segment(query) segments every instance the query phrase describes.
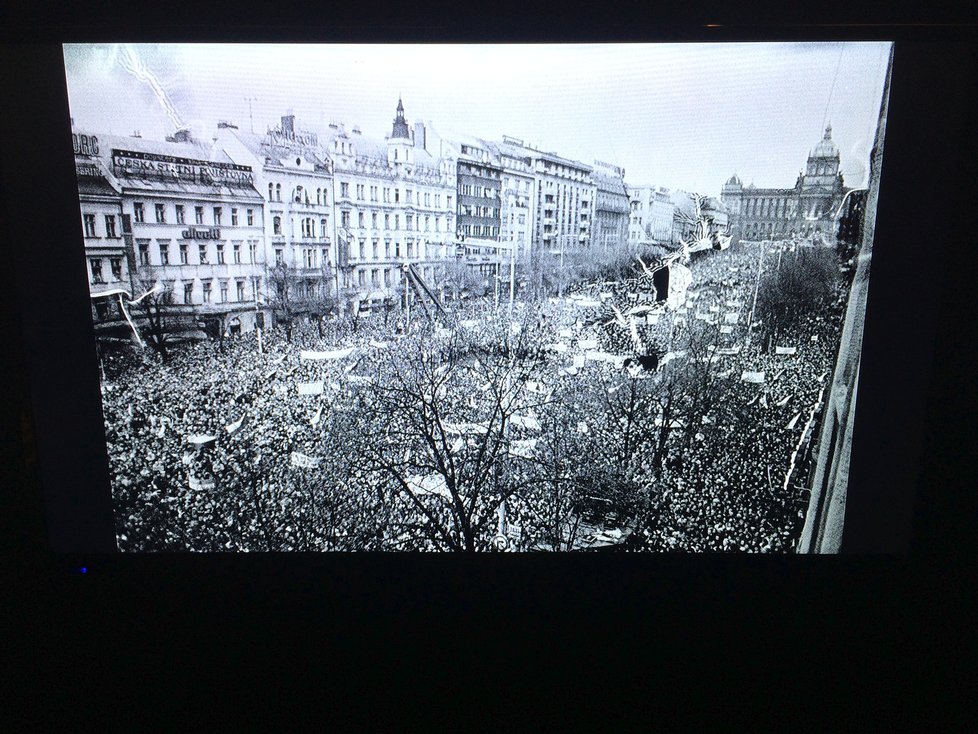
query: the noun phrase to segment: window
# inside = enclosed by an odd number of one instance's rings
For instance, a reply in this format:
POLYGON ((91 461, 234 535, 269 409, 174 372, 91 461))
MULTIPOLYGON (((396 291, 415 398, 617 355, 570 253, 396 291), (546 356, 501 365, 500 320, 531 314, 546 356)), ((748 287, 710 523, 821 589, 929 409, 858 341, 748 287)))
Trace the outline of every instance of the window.
POLYGON ((116 230, 116 219, 114 215, 105 215, 104 219, 105 221, 106 237, 111 238, 117 237, 116 230))
POLYGON ((371 271, 371 285, 374 287, 379 287, 380 283, 379 276, 379 272, 376 268, 371 271))
POLYGON ((273 234, 278 235, 282 235, 282 221, 280 216, 275 216, 273 219, 273 234))
POLYGON ((411 259, 414 255, 413 254, 413 243, 409 241, 407 244, 407 257, 411 259))
POLYGON ((184 243, 179 244, 180 262, 183 266, 189 264, 188 251, 188 245, 184 243))
POLYGON ((144 222, 144 205, 137 201, 134 205, 134 218, 135 222, 140 223, 144 222))
POLYGON ((238 226, 238 208, 232 208, 231 213, 231 226, 238 226))
POLYGON ((413 231, 413 215, 408 214, 405 218, 405 226, 408 231, 413 231))
POLYGON ((386 203, 390 203, 390 188, 386 187, 384 188, 383 201, 386 203))
POLYGON ((179 205, 175 205, 175 212, 176 222, 180 224, 185 224, 185 206, 177 204, 179 205))
POLYGON ((430 193, 426 192, 424 194, 424 203, 425 207, 430 206, 430 193))
POLYGON ((268 186, 268 197, 269 201, 275 200, 274 199, 274 187, 273 183, 269 183, 268 186))
POLYGON ((343 228, 350 228, 350 211, 345 210, 341 212, 341 224, 343 228))
POLYGON ((284 256, 282 248, 275 248, 275 258, 276 266, 281 266, 284 262, 284 256))
POLYGON ((399 242, 398 242, 396 243, 395 244, 395 257, 400 258, 401 256, 401 247, 399 242))
POLYGON ((359 258, 364 261, 365 258, 365 242, 362 238, 359 242, 359 258))
POLYGON ((210 281, 203 281, 203 303, 210 303, 211 299, 212 285, 210 281))
POLYGON ((207 246, 204 244, 198 244, 199 258, 199 264, 208 264, 207 255, 207 246))
POLYGON ((436 193, 434 197, 435 201, 435 206, 440 208, 441 204, 441 194, 436 193))
POLYGON ((370 186, 370 200, 376 202, 378 199, 378 186, 370 186))
POLYGON ((193 282, 185 282, 184 285, 184 304, 192 304, 193 298, 193 282))
POLYGON ((248 226, 254 226, 254 209, 246 209, 247 223, 248 226))
POLYGON ((389 287, 391 284, 391 272, 389 268, 385 268, 383 272, 384 284, 385 287, 389 287))
POLYGON ((84 221, 85 237, 96 237, 95 214, 84 214, 84 221))
POLYGON ((257 263, 257 242, 249 242, 250 263, 257 263))
POLYGON ((159 251, 160 261, 161 265, 169 265, 168 250, 168 244, 160 243, 159 246, 159 251))
POLYGON ((202 206, 195 206, 195 218, 196 224, 204 224, 204 215, 202 206))
POLYGON ((363 184, 357 184, 356 188, 357 200, 364 200, 365 187, 363 184))
POLYGON ((157 223, 165 223, 165 205, 158 202, 155 206, 155 215, 157 223))
POLYGON ((410 188, 405 191, 405 200, 407 204, 413 203, 413 192, 410 188))
POLYGON ((371 214, 371 226, 373 229, 377 229, 378 225, 378 214, 375 212, 371 214))
POLYGON ((241 264, 241 243, 233 243, 233 260, 234 264, 241 264))
POLYGON ((358 282, 360 286, 366 286, 366 270, 358 270, 358 282))
POLYGON ((275 200, 281 202, 281 185, 280 183, 275 185, 275 200))
POLYGON ((398 214, 394 214, 394 229, 399 231, 400 227, 400 218, 398 214))
POLYGON ((377 240, 372 241, 372 256, 374 260, 379 259, 379 244, 377 240))
POLYGON ((341 185, 341 197, 345 198, 349 198, 349 184, 346 182, 341 182, 340 187, 341 185))
POLYGON ((220 282, 221 300, 222 303, 226 303, 228 300, 228 281, 222 281, 220 282))
POLYGON ((122 279, 122 258, 111 258, 110 263, 111 271, 114 279, 118 281, 122 279))
POLYGON ((390 242, 386 240, 385 245, 385 259, 389 259, 391 255, 390 254, 390 242))
POLYGON ((323 268, 328 267, 330 263, 329 264, 328 252, 327 248, 321 248, 321 264, 323 268))
POLYGON ((365 228, 365 213, 363 212, 359 212, 358 215, 358 225, 360 229, 365 228))
POLYGON ((139 244, 139 260, 141 265, 146 266, 150 265, 149 254, 149 248, 148 244, 139 244))
POLYGON ((400 189, 395 187, 394 192, 394 202, 399 204, 400 200, 400 189))
POLYGON ((222 217, 222 207, 213 207, 213 222, 215 226, 220 226, 222 217))
POLYGON ((303 250, 303 259, 305 269, 310 269, 315 268, 315 249, 308 248, 303 250))
POLYGON ((92 269, 92 283, 102 283, 106 282, 102 278, 102 259, 95 257, 88 261, 92 269))
POLYGON ((389 230, 390 228, 390 215, 385 213, 384 218, 384 226, 385 230, 389 230))
POLYGON ((447 197, 446 195, 446 208, 451 210, 452 206, 452 196, 448 195, 447 197))
POLYGON ((217 249, 217 264, 225 264, 225 247, 224 243, 218 243, 216 247, 217 249))
POLYGON ((244 301, 244 282, 240 280, 236 282, 236 300, 240 302, 240 301, 244 301))

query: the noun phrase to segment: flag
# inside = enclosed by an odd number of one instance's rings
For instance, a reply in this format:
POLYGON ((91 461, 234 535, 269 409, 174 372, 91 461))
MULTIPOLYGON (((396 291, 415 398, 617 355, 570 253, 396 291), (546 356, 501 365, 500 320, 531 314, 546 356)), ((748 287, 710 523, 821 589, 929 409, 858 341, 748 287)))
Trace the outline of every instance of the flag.
POLYGON ((800 417, 802 413, 799 411, 790 421, 787 425, 786 428, 790 430, 795 428, 800 417))
POLYGON ((236 421, 229 424, 225 426, 226 430, 229 435, 233 435, 243 427, 246 418, 246 414, 242 414, 241 418, 236 421))
POLYGON ((316 427, 320 421, 321 415, 323 411, 323 407, 321 404, 318 409, 310 421, 311 426, 316 427))
POLYGON ((285 355, 281 355, 281 356, 271 361, 272 364, 277 365, 281 364, 284 360, 285 359, 285 355))
POLYGON ((199 434, 188 437, 188 442, 200 448, 216 442, 217 436, 211 435, 199 434))
POLYGON ((300 359, 305 360, 336 360, 345 358, 349 356, 354 352, 354 347, 343 349, 323 352, 303 350, 300 353, 300 359))
POLYGON ((299 395, 321 395, 324 391, 324 381, 320 381, 307 383, 298 383, 297 387, 299 395))

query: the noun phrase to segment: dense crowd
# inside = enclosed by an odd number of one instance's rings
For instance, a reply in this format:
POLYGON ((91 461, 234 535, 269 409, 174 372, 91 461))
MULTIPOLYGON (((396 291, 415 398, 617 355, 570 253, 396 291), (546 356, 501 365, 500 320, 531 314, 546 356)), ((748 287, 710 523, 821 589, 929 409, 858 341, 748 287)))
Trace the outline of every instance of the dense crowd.
POLYGON ((178 349, 164 364, 150 355, 102 383, 105 421, 120 548, 124 550, 489 550, 501 533, 510 549, 562 550, 625 540, 623 547, 639 550, 787 552, 794 546, 803 522, 806 496, 799 481, 837 349, 844 295, 826 312, 814 313, 769 349, 749 322, 762 245, 704 254, 692 261, 693 283, 678 310, 662 311, 648 276, 578 287, 566 297, 491 307, 483 302, 462 305, 430 322, 415 310, 411 323, 401 314, 297 324, 288 340, 282 329, 266 330, 260 352, 253 333, 178 349))

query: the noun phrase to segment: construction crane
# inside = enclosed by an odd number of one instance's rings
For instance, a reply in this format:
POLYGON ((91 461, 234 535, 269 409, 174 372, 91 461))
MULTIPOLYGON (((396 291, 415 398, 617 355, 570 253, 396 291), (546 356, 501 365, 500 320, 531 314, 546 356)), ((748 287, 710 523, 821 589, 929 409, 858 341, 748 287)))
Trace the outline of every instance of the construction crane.
MULTIPOLYGON (((434 317, 425 304, 426 297, 431 301, 443 317, 448 318, 447 313, 437 297, 428 286, 421 275, 417 271, 413 264, 409 263, 402 264, 402 272, 405 282, 418 296, 418 301, 429 320, 434 321, 434 317)), ((410 313, 410 291, 406 290, 406 304, 408 311, 408 318, 410 313)))

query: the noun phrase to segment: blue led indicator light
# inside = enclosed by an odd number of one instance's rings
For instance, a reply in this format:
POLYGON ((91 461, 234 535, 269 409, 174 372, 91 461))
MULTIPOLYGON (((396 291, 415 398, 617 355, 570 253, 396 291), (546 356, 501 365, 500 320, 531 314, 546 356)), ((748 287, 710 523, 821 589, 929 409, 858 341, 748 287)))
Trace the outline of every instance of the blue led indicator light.
POLYGON ((86 574, 87 572, 87 567, 82 567, 81 566, 80 571, 82 574, 86 574))

